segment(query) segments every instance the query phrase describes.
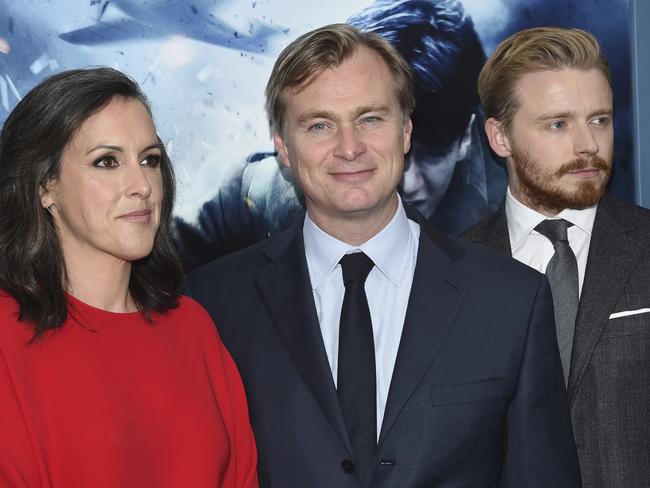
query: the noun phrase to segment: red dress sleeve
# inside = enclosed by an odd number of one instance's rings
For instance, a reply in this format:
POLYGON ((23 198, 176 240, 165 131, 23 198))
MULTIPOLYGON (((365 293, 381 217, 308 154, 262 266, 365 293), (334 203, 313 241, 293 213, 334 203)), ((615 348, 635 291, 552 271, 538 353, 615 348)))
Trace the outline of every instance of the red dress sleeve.
POLYGON ((249 415, 245 393, 239 373, 233 360, 219 338, 222 354, 222 359, 225 379, 229 395, 231 418, 229 429, 231 433, 233 458, 231 462, 235 464, 235 488, 258 488, 257 461, 257 455, 254 438, 250 424, 249 415))
POLYGON ((13 380, 10 374, 4 355, 0 350, 0 461, 0 486, 16 488, 36 488, 44 486, 41 481, 33 446, 28 433, 24 416, 17 399, 13 380))
POLYGON ((202 330, 202 343, 209 346, 205 352, 209 367, 210 376, 214 393, 228 437, 229 458, 225 464, 225 472, 222 477, 219 488, 259 488, 257 469, 257 454, 254 437, 250 423, 248 407, 245 392, 239 372, 234 361, 222 341, 217 328, 210 316, 201 305, 189 298, 182 297, 185 308, 191 316, 186 317, 194 322, 198 330, 202 330))

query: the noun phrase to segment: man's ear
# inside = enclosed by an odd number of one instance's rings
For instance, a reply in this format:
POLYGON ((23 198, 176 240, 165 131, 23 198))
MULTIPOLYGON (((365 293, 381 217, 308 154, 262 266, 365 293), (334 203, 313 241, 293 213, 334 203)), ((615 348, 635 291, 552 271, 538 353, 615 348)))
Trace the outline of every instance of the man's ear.
POLYGON ((411 118, 410 117, 404 122, 403 133, 403 137, 404 155, 410 150, 413 125, 411 118))
POLYGON ((287 148, 284 142, 283 138, 280 133, 276 131, 273 135, 274 144, 279 156, 283 166, 287 167, 291 167, 291 163, 289 157, 287 148))
POLYGON ((488 118, 485 123, 485 132, 491 148, 499 156, 503 158, 507 158, 511 156, 512 153, 511 144, 501 122, 498 121, 494 118, 488 118))

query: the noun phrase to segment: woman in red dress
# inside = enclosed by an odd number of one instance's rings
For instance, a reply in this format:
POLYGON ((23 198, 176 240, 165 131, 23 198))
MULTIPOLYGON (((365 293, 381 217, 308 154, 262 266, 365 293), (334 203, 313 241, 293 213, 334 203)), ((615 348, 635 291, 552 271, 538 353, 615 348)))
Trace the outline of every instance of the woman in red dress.
POLYGON ((243 388, 237 371, 210 318, 199 305, 175 291, 181 272, 169 235, 174 193, 172 166, 155 131, 148 102, 134 81, 114 69, 97 68, 63 72, 42 82, 19 103, 5 122, 0 142, 0 487, 193 487, 257 487, 256 454, 243 388))

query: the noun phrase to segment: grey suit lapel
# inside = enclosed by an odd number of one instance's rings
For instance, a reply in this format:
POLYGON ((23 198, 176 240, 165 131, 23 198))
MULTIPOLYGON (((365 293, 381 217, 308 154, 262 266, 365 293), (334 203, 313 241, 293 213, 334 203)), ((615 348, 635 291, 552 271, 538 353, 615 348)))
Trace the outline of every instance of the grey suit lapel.
POLYGON ((301 221, 294 227, 292 236, 284 241, 275 241, 265 249, 265 254, 271 259, 271 263, 260 272, 256 280, 258 288, 271 319, 295 367, 314 396, 327 418, 345 446, 351 453, 351 448, 323 342, 313 298, 304 250, 301 221))
POLYGON ((587 366, 602 333, 609 320, 609 316, 623 292, 626 281, 639 258, 643 245, 628 234, 637 226, 634 220, 627 212, 617 212, 616 202, 607 195, 599 204, 593 227, 584 282, 576 322, 568 387, 569 403, 572 405, 587 366))
POLYGON ((463 250, 452 241, 434 231, 421 219, 421 234, 415 271, 405 321, 393 374, 379 441, 381 445, 409 398, 420 382, 434 360, 449 331, 469 285, 469 279, 453 262, 464 254, 463 250))

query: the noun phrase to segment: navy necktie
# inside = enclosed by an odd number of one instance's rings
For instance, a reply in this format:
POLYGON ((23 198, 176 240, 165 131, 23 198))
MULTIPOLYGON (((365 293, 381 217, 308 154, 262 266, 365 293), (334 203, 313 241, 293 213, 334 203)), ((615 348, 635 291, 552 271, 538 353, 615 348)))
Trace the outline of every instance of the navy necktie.
POLYGON ((565 386, 568 382, 569 370, 570 366, 572 345, 579 300, 577 260, 568 242, 567 230, 572 224, 563 219, 541 221, 534 229, 550 240, 553 245, 555 252, 548 264, 546 270, 546 275, 549 281, 553 297, 558 343, 564 374, 565 386))
POLYGON ((371 259, 361 252, 344 255, 340 262, 345 286, 345 291, 340 320, 338 360, 337 388, 339 399, 354 453, 356 467, 364 484, 368 484, 376 448, 376 391, 375 358, 373 335, 370 313, 364 286, 367 277, 374 265, 371 259))

